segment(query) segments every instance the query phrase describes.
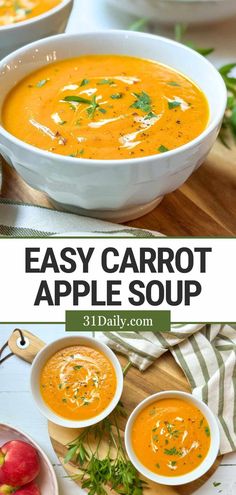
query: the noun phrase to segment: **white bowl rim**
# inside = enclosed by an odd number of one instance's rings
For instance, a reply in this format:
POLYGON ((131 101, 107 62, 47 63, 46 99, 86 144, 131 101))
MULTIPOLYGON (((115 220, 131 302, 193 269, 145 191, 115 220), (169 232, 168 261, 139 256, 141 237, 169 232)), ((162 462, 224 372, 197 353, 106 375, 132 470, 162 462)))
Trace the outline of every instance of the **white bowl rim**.
MULTIPOLYGON (((55 340, 44 347, 42 349, 36 356, 33 362, 31 370, 30 382, 32 395, 37 406, 44 417, 58 425, 68 428, 82 428, 94 425, 106 418, 114 409, 120 400, 123 390, 123 374, 121 365, 116 355, 106 344, 95 338, 83 335, 73 334, 73 331, 72 334, 55 340), (98 415, 88 419, 79 421, 71 420, 61 417, 48 407, 42 398, 42 405, 38 400, 36 393, 37 385, 36 381, 40 379, 35 370, 36 365, 43 359, 44 361, 44 355, 47 350, 51 349, 51 356, 55 355, 54 345, 61 343, 62 345, 61 349, 70 346, 67 342, 72 339, 78 340, 78 345, 89 344, 93 347, 98 347, 108 358, 111 362, 114 368, 117 380, 117 385, 115 395, 106 408, 98 415)), ((50 358, 48 356, 44 362, 45 362, 50 358)), ((75 345, 77 344, 70 344, 75 345)))
POLYGON ((44 20, 47 18, 63 9, 66 6, 73 2, 73 0, 61 0, 59 4, 52 8, 47 11, 28 19, 21 21, 18 22, 14 24, 10 24, 5 26, 0 26, 0 34, 7 31, 15 30, 23 28, 25 26, 29 26, 33 24, 35 22, 40 20, 44 20))
POLYGON ((27 439, 35 448, 38 451, 45 461, 49 469, 52 476, 55 490, 55 495, 59 495, 59 491, 58 482, 53 466, 48 456, 38 444, 35 440, 31 439, 33 438, 20 429, 7 423, 0 422, 0 429, 1 431, 1 427, 6 428, 20 434, 21 435, 27 439))
MULTIPOLYGON (((92 36, 125 36, 142 38, 147 37, 157 41, 161 41, 170 45, 181 47, 185 52, 193 54, 197 59, 205 61, 206 67, 215 72, 216 79, 224 94, 221 104, 217 108, 218 111, 216 116, 213 120, 200 135, 195 138, 184 145, 169 151, 164 154, 165 157, 171 157, 183 152, 202 142, 219 124, 223 118, 227 101, 227 91, 223 79, 217 70, 206 58, 187 46, 165 37, 151 34, 133 31, 113 29, 113 30, 89 31, 87 32, 69 34, 65 33, 45 38, 31 43, 15 51, 8 55, 0 61, 0 69, 11 62, 12 57, 23 55, 29 50, 40 47, 48 43, 65 38, 72 40, 75 39, 86 38, 92 36)), ((75 164, 75 163, 89 166, 125 166, 129 165, 134 166, 140 164, 145 160, 148 163, 154 160, 163 160, 163 154, 156 154, 143 157, 124 159, 92 159, 76 158, 53 153, 49 151, 45 151, 29 144, 17 138, 7 131, 0 123, 0 134, 22 148, 27 152, 32 152, 41 157, 58 161, 62 163, 75 164)))
POLYGON ((131 461, 139 472, 147 478, 157 483, 165 485, 176 486, 188 483, 200 478, 202 476, 209 470, 214 463, 219 453, 220 441, 220 432, 217 418, 206 403, 189 393, 175 390, 170 390, 166 391, 158 392, 148 397, 139 403, 130 415, 126 425, 124 437, 126 450, 131 461), (210 428, 214 427, 214 436, 207 454, 205 458, 199 466, 192 471, 183 475, 172 477, 165 476, 154 473, 143 465, 136 456, 133 450, 130 439, 130 435, 133 422, 139 412, 148 404, 160 399, 167 398, 167 397, 171 398, 176 397, 191 402, 203 412, 203 413, 208 415, 207 420, 209 424, 210 428), (197 472, 197 477, 193 474, 197 472))

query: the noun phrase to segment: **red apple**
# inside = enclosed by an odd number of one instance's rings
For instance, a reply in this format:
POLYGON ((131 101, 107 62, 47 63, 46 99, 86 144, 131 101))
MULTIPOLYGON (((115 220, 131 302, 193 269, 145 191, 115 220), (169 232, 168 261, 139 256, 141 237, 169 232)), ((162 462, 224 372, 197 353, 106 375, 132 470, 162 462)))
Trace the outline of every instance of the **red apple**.
POLYGON ((27 443, 26 442, 14 440, 3 445, 0 450, 0 494, 4 494, 13 493, 15 489, 33 481, 39 473, 40 469, 40 463, 38 454, 34 447, 27 443))
POLYGON ((20 495, 40 495, 40 491, 37 485, 33 482, 30 483, 22 487, 14 492, 15 494, 20 495))

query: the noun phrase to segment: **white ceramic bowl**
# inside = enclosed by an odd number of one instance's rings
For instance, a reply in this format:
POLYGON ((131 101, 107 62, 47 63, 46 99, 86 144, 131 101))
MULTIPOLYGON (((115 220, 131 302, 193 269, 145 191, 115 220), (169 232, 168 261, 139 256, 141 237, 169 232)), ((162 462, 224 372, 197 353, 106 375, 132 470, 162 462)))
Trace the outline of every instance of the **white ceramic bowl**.
POLYGON ((73 4, 73 0, 62 0, 61 3, 52 9, 40 15, 21 22, 5 26, 0 26, 0 60, 9 53, 26 44, 46 37, 64 32, 73 4))
POLYGON ((33 397, 37 405, 41 412, 46 418, 54 423, 64 427, 73 428, 83 428, 97 423, 102 420, 110 414, 116 406, 120 399, 123 389, 123 374, 121 366, 117 358, 113 352, 108 346, 93 338, 82 336, 68 336, 55 341, 44 347, 34 359, 31 371, 31 389, 33 397), (99 351, 103 352, 113 365, 115 371, 117 382, 117 386, 115 394, 109 405, 98 415, 87 420, 76 421, 62 418, 51 410, 46 404, 43 399, 40 392, 40 375, 43 368, 46 363, 56 352, 69 346, 73 346, 76 345, 84 345, 91 346, 99 351))
POLYGON ((57 480, 54 470, 51 463, 46 455, 36 442, 35 442, 26 434, 17 428, 15 428, 7 424, 0 423, 0 447, 7 442, 15 440, 23 441, 32 445, 37 451, 39 455, 40 463, 40 473, 36 480, 36 482, 40 490, 41 495, 59 495, 59 492, 57 480))
POLYGON ((210 119, 207 127, 200 136, 183 146, 162 154, 133 159, 115 160, 101 160, 77 159, 58 155, 38 149, 14 137, 0 125, 0 150, 4 157, 29 185, 47 194, 55 204, 61 208, 87 215, 120 222, 141 216, 155 207, 161 200, 164 195, 180 187, 205 159, 217 137, 225 110, 227 94, 223 80, 212 64, 196 52, 185 46, 174 41, 150 34, 125 31, 114 31, 107 31, 69 35, 61 35, 36 42, 17 51, 4 59, 0 64, 0 111, 7 93, 25 76, 34 70, 54 61, 86 54, 123 54, 152 59, 168 65, 185 74, 199 85, 208 99, 210 110, 210 119))
POLYGON ((235 0, 106 0, 111 4, 124 11, 135 15, 139 17, 144 17, 161 24, 173 24, 177 23, 192 24, 205 24, 223 21, 236 15, 236 4, 235 0))
POLYGON ((215 461, 219 452, 220 440, 220 436, 218 422, 216 418, 207 405, 200 400, 188 393, 176 391, 165 391, 150 396, 139 404, 131 414, 127 423, 125 431, 125 444, 128 455, 131 461, 139 472, 147 478, 157 483, 165 485, 171 485, 175 486, 185 484, 193 481, 204 475, 211 467, 215 461), (162 476, 154 473, 145 467, 139 460, 133 450, 131 436, 133 424, 138 414, 148 405, 158 400, 161 400, 165 398, 178 398, 192 403, 201 411, 208 421, 211 433, 211 441, 209 450, 207 456, 199 466, 192 471, 184 475, 172 477, 162 476))

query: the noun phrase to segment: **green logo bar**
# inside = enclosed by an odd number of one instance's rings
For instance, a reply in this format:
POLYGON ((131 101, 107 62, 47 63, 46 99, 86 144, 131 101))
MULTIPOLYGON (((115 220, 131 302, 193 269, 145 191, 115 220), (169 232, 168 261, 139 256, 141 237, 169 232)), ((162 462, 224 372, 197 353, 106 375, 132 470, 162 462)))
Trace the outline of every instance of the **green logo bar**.
POLYGON ((169 332, 170 330, 170 311, 155 310, 145 311, 111 311, 109 310, 105 311, 89 310, 87 311, 81 310, 66 311, 66 331, 70 332, 77 331, 100 331, 104 332, 115 331, 136 331, 169 332))

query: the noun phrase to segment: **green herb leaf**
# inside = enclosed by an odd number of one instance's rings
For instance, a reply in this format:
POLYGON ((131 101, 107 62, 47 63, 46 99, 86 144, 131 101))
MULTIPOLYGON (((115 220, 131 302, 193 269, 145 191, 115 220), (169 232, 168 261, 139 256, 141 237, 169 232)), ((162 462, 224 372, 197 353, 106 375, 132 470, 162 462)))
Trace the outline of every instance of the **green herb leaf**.
POLYGON ((114 83, 115 82, 110 79, 103 79, 96 84, 101 85, 113 85, 114 83))
POLYGON ((140 93, 134 93, 134 95, 137 99, 136 100, 131 106, 133 108, 139 109, 145 112, 151 112, 151 99, 149 95, 145 92, 143 91, 140 93))
POLYGON ((210 430, 208 426, 206 426, 205 429, 205 433, 209 438, 210 436, 210 430))
POLYGON ((167 83, 169 86, 178 87, 182 86, 178 83, 174 81, 171 81, 167 83))
POLYGON ((171 110, 181 106, 181 103, 180 102, 173 100, 175 101, 168 101, 168 108, 171 110))
POLYGON ((40 88, 44 86, 49 80, 48 79, 45 79, 38 81, 36 85, 37 88, 40 88))
POLYGON ((139 19, 130 25, 129 28, 130 31, 141 31, 145 26, 146 28, 147 22, 148 24, 148 19, 146 18, 143 18, 139 19))
POLYGON ((123 95, 121 94, 123 93, 115 93, 109 96, 111 97, 109 98, 114 99, 121 99, 123 95))
POLYGON ((66 96, 63 100, 63 101, 68 102, 82 103, 87 104, 91 104, 91 100, 75 95, 71 96, 66 96))
POLYGON ((169 151, 170 150, 163 145, 161 145, 158 149, 158 150, 160 153, 164 153, 169 151))
POLYGON ((100 107, 99 109, 98 107, 99 112, 103 114, 107 113, 106 112, 106 110, 105 109, 100 107))
POLYGON ((174 447, 170 449, 165 449, 164 452, 164 454, 169 455, 182 456, 182 451, 179 451, 175 448, 177 447, 174 447))
POLYGON ((77 365, 72 368, 75 370, 79 370, 84 367, 81 365, 77 365))
POLYGON ((88 84, 89 84, 90 81, 87 79, 83 79, 80 84, 80 87, 82 87, 88 84))
POLYGON ((221 484, 221 482, 213 482, 213 486, 216 487, 220 486, 221 484))
POLYGON ((153 118, 155 118, 158 116, 153 112, 152 111, 150 112, 145 116, 144 120, 149 120, 153 118))

